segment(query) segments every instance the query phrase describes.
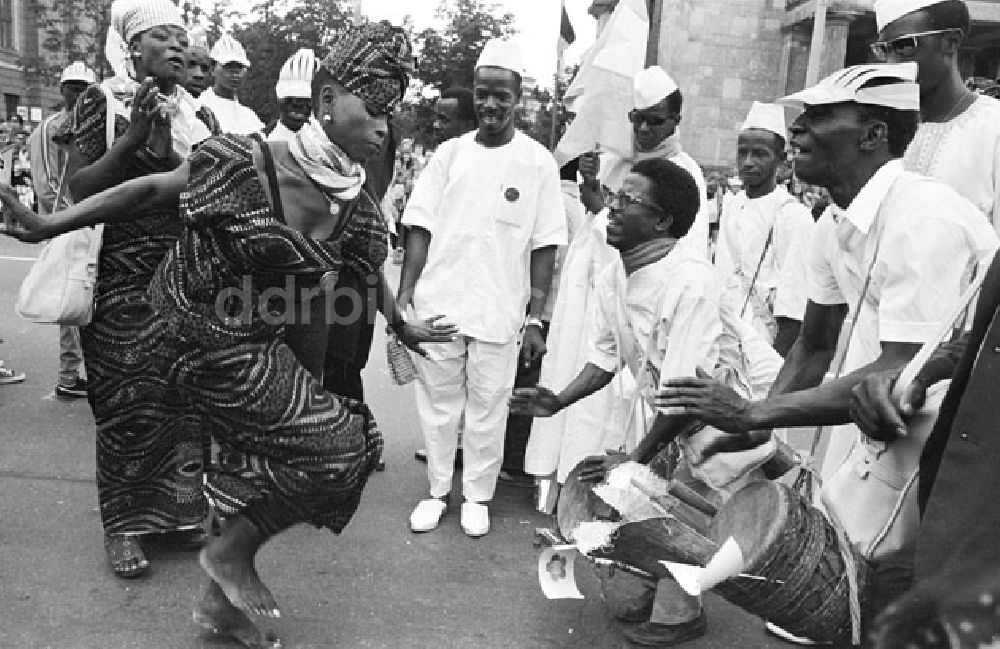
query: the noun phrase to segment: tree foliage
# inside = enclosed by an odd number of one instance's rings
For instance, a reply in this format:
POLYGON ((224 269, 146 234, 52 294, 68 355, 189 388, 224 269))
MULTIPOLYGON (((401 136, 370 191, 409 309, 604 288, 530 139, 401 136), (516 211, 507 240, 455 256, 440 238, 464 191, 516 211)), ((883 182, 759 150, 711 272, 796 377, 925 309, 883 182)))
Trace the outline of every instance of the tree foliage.
POLYGON ((426 29, 414 36, 415 44, 419 52, 419 64, 420 76, 423 81, 442 90, 455 86, 471 87, 474 67, 484 45, 491 38, 509 36, 515 32, 513 14, 501 11, 497 5, 477 0, 454 0, 448 2, 442 1, 437 10, 436 18, 445 24, 442 30, 426 29))
POLYGON ((296 2, 292 5, 274 0, 265 0, 254 8, 255 19, 236 25, 232 31, 233 36, 243 45, 251 62, 251 67, 244 80, 241 101, 257 112, 263 121, 268 122, 277 118, 278 112, 274 89, 282 64, 299 48, 312 48, 320 59, 325 56, 338 37, 350 23, 351 8, 347 0, 319 0, 311 2, 296 2))

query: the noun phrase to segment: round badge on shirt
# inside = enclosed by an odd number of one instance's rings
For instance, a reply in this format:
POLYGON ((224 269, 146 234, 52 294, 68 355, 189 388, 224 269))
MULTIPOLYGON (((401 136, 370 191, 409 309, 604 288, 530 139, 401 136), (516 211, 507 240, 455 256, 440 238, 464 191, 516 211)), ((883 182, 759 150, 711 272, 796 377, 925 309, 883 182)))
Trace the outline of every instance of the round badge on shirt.
POLYGON ((520 197, 520 193, 518 189, 513 187, 509 187, 511 188, 507 188, 504 195, 507 201, 512 203, 517 201, 520 197))

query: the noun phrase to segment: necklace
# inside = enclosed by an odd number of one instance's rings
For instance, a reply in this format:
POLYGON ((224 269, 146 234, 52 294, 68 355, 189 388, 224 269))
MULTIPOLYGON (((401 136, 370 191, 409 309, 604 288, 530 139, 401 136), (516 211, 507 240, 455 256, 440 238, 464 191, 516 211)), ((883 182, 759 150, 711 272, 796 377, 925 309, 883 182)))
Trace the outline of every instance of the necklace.
POLYGON ((960 109, 970 96, 975 102, 976 94, 966 91, 958 100, 949 112, 941 122, 945 124, 958 114, 962 112, 960 109))

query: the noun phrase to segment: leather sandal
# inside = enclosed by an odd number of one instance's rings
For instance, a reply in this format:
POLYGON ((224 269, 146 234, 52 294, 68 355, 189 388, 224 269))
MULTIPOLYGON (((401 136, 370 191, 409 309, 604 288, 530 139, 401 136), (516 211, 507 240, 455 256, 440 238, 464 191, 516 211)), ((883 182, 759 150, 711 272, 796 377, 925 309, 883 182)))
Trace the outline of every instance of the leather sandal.
POLYGON ((105 534, 104 540, 106 553, 114 574, 120 578, 130 579, 140 577, 148 571, 149 563, 145 556, 137 535, 105 534))

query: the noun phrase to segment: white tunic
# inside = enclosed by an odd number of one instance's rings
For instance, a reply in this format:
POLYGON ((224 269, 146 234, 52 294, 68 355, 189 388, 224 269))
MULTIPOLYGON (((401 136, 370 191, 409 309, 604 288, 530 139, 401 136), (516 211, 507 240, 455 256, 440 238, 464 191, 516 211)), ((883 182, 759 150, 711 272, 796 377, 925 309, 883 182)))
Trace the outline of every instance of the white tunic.
POLYGON ((921 124, 904 157, 904 164, 907 170, 933 177, 943 181, 971 202, 988 216, 995 229, 1000 232, 1000 101, 986 96, 979 96, 971 107, 957 117, 945 123, 927 122, 921 124))
POLYGON ((783 188, 779 186, 765 196, 750 199, 744 191, 726 203, 721 217, 715 264, 727 283, 739 287, 743 299, 759 266, 759 270, 754 286, 756 292, 768 301, 774 317, 784 317, 802 321, 806 303, 805 266, 814 223, 809 211, 783 188), (764 251, 770 234, 771 242, 764 251))
POLYGON ((566 244, 567 230, 558 170, 549 151, 519 131, 505 146, 489 148, 477 143, 473 132, 442 143, 416 181, 402 219, 404 225, 425 228, 431 235, 426 262, 414 289, 413 306, 420 317, 442 314, 459 328, 460 334, 491 343, 506 343, 515 339, 521 329, 530 295, 529 267, 532 250, 566 244))
MULTIPOLYGON (((900 160, 886 163, 866 184, 845 211, 831 205, 818 220, 809 257, 808 298, 820 305, 847 304, 850 310, 845 328, 853 316, 871 268, 871 278, 847 352, 842 376, 873 362, 881 355, 881 342, 923 343, 933 336, 967 285, 974 267, 988 258, 997 247, 997 235, 974 206, 941 181, 904 171, 900 160)), ((834 432, 822 466, 825 472, 840 465, 853 443, 854 435, 834 432)))
POLYGON ((222 132, 243 135, 249 135, 264 130, 264 125, 254 111, 233 99, 225 99, 214 93, 214 88, 209 88, 202 93, 198 99, 201 104, 211 109, 219 123, 222 132))
POLYGON ((295 137, 296 133, 288 128, 279 120, 271 132, 266 139, 273 142, 289 142, 295 137))

